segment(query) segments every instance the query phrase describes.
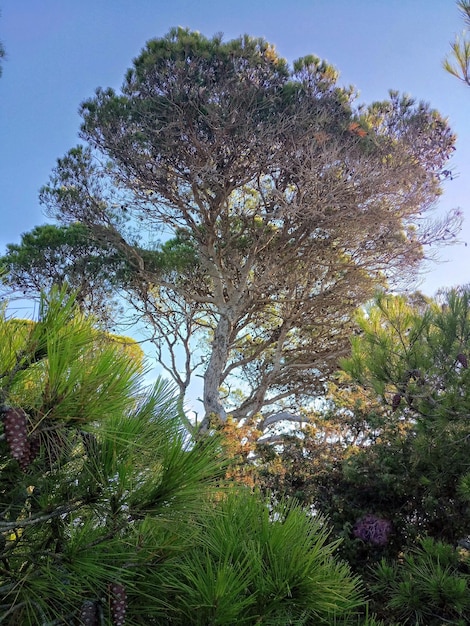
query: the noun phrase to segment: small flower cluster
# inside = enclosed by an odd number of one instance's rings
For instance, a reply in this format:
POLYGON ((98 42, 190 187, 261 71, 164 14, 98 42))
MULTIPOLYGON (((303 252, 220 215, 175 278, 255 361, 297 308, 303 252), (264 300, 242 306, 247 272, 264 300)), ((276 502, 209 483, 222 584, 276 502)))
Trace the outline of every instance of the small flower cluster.
POLYGON ((376 545, 386 545, 392 527, 391 522, 372 514, 368 514, 357 521, 353 531, 354 536, 366 542, 376 545))

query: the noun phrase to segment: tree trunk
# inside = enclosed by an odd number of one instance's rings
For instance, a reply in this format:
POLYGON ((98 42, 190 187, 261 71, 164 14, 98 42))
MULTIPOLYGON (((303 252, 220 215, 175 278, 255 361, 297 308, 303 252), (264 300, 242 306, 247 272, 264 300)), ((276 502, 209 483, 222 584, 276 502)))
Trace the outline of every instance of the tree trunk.
POLYGON ((209 423, 210 415, 216 415, 220 420, 225 421, 227 417, 226 412, 220 400, 220 395, 219 390, 223 371, 227 362, 228 354, 228 347, 232 324, 227 315, 222 315, 215 329, 212 343, 210 359, 204 377, 204 385, 203 398, 205 413, 205 417, 201 425, 201 430, 207 430, 209 423))

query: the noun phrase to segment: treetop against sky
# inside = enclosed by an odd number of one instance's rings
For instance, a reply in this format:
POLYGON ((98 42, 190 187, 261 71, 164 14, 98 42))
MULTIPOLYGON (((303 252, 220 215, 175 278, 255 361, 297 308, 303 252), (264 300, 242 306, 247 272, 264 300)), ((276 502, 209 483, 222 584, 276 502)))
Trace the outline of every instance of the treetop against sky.
MULTIPOLYGON (((469 195, 468 166, 470 159, 470 127, 468 123, 468 90, 442 70, 442 62, 455 35, 462 30, 463 24, 456 4, 441 0, 395 3, 336 0, 330 3, 315 1, 238 3, 187 2, 180 0, 163 5, 144 0, 129 5, 125 0, 117 0, 111 5, 85 0, 79 4, 50 0, 44 2, 4 0, 0 20, 0 38, 6 50, 1 81, 0 118, 2 150, 0 155, 2 224, 0 245, 18 241, 20 234, 45 221, 37 200, 38 189, 44 184, 57 158, 76 142, 79 119, 77 113, 79 103, 92 95, 96 87, 109 85, 118 88, 126 69, 148 39, 164 35, 171 26, 180 24, 208 35, 222 31, 226 40, 244 33, 263 37, 275 44, 279 53, 290 61, 304 54, 315 53, 339 68, 341 85, 355 84, 360 91, 360 101, 384 100, 390 88, 429 102, 446 117, 457 136, 456 151, 451 163, 454 179, 445 185, 445 192, 438 204, 437 213, 461 206, 465 213, 469 195)), ((467 283, 470 249, 462 245, 442 252, 441 259, 449 259, 449 264, 431 265, 423 287, 431 294, 440 286, 467 283)), ((465 223, 461 238, 468 239, 470 226, 465 223)))
POLYGON ((288 406, 294 410, 323 390, 325 380, 347 349, 352 314, 378 287, 415 274, 428 247, 452 240, 461 217, 458 211, 436 224, 427 219, 442 191, 442 182, 452 177, 447 163, 454 150, 455 137, 446 120, 427 105, 392 90, 387 100, 358 107, 355 89, 338 85, 338 72, 328 63, 311 54, 288 64, 267 40, 246 35, 228 41, 179 27, 171 29, 165 37, 150 40, 127 72, 121 90, 101 88, 80 106, 82 146, 72 148, 57 163, 39 196, 47 214, 69 228, 44 249, 54 260, 50 268, 33 248, 31 263, 24 261, 31 253, 9 246, 9 256, 2 260, 10 285, 33 297, 22 276, 35 290, 51 280, 84 285, 77 297, 84 309, 100 315, 110 304, 99 305, 89 296, 103 280, 120 293, 144 323, 158 352, 164 344, 171 358, 157 356, 160 363, 178 385, 182 403, 192 376, 203 367, 205 426, 214 414, 225 420, 228 411, 239 420, 262 412, 265 418, 288 406), (248 384, 244 400, 231 402, 220 389, 236 377, 248 384), (164 225, 171 237, 163 245, 142 238, 142 230, 159 233, 164 225), (77 222, 96 246, 84 246, 77 222), (176 348, 185 348, 184 364, 177 366, 176 348), (83 268, 83 255, 92 255, 83 268))
MULTIPOLYGON (((3 169, 6 173, 1 200, 5 216, 2 234, 5 243, 18 240, 21 233, 44 221, 37 199, 37 190, 47 179, 57 158, 76 143, 80 122, 76 114, 79 103, 89 99, 98 86, 119 89, 126 68, 149 38, 161 37, 172 24, 185 23, 209 37, 215 32, 224 31, 224 42, 244 32, 263 35, 277 46, 278 54, 290 63, 301 54, 316 53, 332 62, 342 73, 338 85, 346 87, 353 82, 361 91, 353 104, 387 99, 389 89, 410 93, 418 100, 428 101, 448 118, 451 128, 457 135, 457 148, 447 170, 444 193, 436 204, 437 216, 460 205, 465 209, 467 180, 464 175, 468 149, 466 115, 468 108, 468 91, 442 69, 442 62, 449 49, 449 43, 461 25, 457 8, 439 3, 424 3, 388 8, 363 2, 349 3, 338 2, 327 7, 319 3, 299 3, 289 8, 275 2, 266 7, 248 7, 241 1, 236 15, 225 7, 214 8, 205 3, 199 4, 197 13, 182 2, 157 13, 149 3, 141 2, 131 10, 121 2, 114 3, 112 10, 85 3, 73 8, 51 0, 44 5, 39 16, 33 2, 22 5, 21 10, 7 1, 2 18, 6 34, 3 40, 7 53, 1 85, 6 95, 0 104, 12 122, 4 127, 3 169)), ((461 246, 441 253, 453 263, 439 267, 429 274, 426 285, 428 292, 440 286, 467 282, 466 262, 467 248, 461 246)), ((350 227, 359 231, 361 226, 350 212, 350 227)), ((93 111, 84 107, 86 122, 93 118, 93 111)))

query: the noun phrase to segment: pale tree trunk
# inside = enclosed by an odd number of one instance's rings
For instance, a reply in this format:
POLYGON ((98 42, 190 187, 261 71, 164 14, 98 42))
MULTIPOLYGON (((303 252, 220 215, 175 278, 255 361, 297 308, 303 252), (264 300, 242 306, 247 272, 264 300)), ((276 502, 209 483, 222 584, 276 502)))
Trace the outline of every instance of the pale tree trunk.
POLYGON ((219 389, 222 381, 222 375, 228 359, 229 339, 231 332, 232 324, 228 316, 222 315, 219 320, 214 332, 214 337, 211 346, 211 354, 204 377, 204 385, 203 398, 205 413, 205 417, 201 425, 201 430, 207 430, 210 416, 213 415, 217 416, 220 420, 225 421, 227 417, 226 412, 221 402, 219 389))

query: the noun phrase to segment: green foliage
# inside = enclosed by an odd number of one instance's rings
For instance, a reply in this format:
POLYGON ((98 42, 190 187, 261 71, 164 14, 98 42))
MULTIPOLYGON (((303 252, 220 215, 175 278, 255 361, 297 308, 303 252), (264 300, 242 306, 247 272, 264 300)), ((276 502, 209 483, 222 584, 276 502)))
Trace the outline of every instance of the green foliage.
POLYGON ((418 489, 407 472, 406 464, 410 453, 400 445, 403 436, 400 425, 394 426, 385 410, 376 402, 364 400, 350 385, 342 399, 337 390, 334 402, 320 412, 305 416, 306 425, 290 434, 275 438, 275 445, 257 445, 253 481, 264 489, 270 489, 279 496, 299 498, 303 505, 325 514, 333 528, 333 536, 342 539, 338 553, 349 562, 355 571, 363 573, 369 564, 386 555, 394 557, 419 530, 411 521, 416 511, 415 497, 410 497, 410 490, 418 489), (391 532, 387 533, 387 541, 374 543, 355 536, 360 519, 374 515, 380 525, 387 527, 392 521, 391 532))
POLYGON ((394 532, 388 548, 391 556, 408 544, 413 545, 419 536, 427 534, 436 539, 454 544, 467 535, 470 521, 470 510, 468 506, 468 452, 467 445, 470 429, 467 417, 470 409, 470 382, 467 356, 470 351, 470 294, 466 289, 443 294, 440 304, 431 301, 411 302, 402 297, 382 297, 359 318, 361 334, 353 339, 351 357, 342 363, 350 378, 345 380, 345 386, 356 381, 384 403, 384 419, 377 438, 348 456, 344 463, 340 502, 335 507, 339 515, 340 505, 344 512, 349 508, 349 524, 354 525, 354 518, 369 510, 393 522, 394 532))
POLYGON ((323 519, 309 516, 296 503, 282 503, 271 507, 247 490, 240 492, 232 491, 221 500, 200 532, 199 540, 195 547, 165 563, 156 574, 157 586, 166 591, 164 596, 177 599, 169 613, 172 624, 273 624, 330 624, 354 613, 361 604, 359 581, 350 575, 349 568, 332 557, 337 544, 328 540, 329 530, 323 519))
POLYGON ((180 275, 185 274, 190 274, 192 270, 197 269, 198 261, 196 247, 192 241, 190 235, 181 229, 174 237, 166 241, 154 250, 140 250, 146 269, 162 276, 168 276, 174 273, 180 275))
POLYGON ((447 544, 428 538, 422 540, 419 547, 405 554, 401 560, 390 563, 383 560, 375 568, 372 588, 378 612, 403 624, 438 626, 444 623, 464 626, 470 613, 470 561, 468 551, 460 551, 447 544))
POLYGON ((94 238, 87 227, 75 221, 69 225, 57 226, 48 224, 36 227, 32 231, 22 235, 20 244, 7 244, 7 253, 0 258, 0 275, 5 291, 10 290, 38 298, 42 290, 50 290, 53 285, 59 286, 66 285, 73 292, 82 310, 92 310, 103 319, 109 320, 113 306, 112 299, 116 292, 118 275, 122 278, 126 269, 126 263, 123 256, 116 251, 112 252, 108 248, 105 256, 104 249, 94 238))
POLYGON ((440 301, 428 300, 417 294, 412 297, 381 296, 361 314, 358 320, 360 331, 352 340, 352 355, 342 363, 345 369, 336 381, 336 386, 330 383, 330 400, 319 413, 305 414, 306 425, 297 432, 275 439, 277 446, 258 446, 252 480, 282 496, 296 497, 327 516, 334 527, 334 536, 344 539, 338 551, 356 570, 369 577, 368 566, 383 558, 398 559, 403 551, 416 547, 424 535, 451 545, 466 544, 470 523, 468 454, 470 385, 467 355, 470 351, 470 293, 464 289, 441 294, 440 301), (388 530, 380 536, 380 528, 388 530))
POLYGON ((444 69, 470 86, 470 40, 468 32, 470 25, 470 2, 467 0, 459 0, 457 4, 462 14, 466 28, 461 35, 457 37, 451 45, 451 52, 444 62, 444 69))
POLYGON ((359 319, 362 334, 353 340, 351 358, 343 362, 343 368, 359 382, 368 384, 394 409, 401 407, 408 415, 416 420, 419 432, 429 435, 445 432, 446 428, 456 428, 465 423, 463 417, 470 407, 470 398, 467 393, 469 378, 467 358, 470 339, 470 292, 463 290, 447 292, 441 307, 436 303, 425 303, 422 310, 409 303, 402 297, 379 297, 375 305, 359 319), (394 398, 401 404, 394 406, 394 398))
POLYGON ((3 428, 0 443, 1 542, 0 599, 2 622, 8 626, 74 622, 85 603, 93 603, 106 613, 112 583, 126 587, 128 624, 144 623, 132 614, 140 579, 162 559, 187 545, 180 527, 192 515, 201 515, 208 490, 221 473, 217 440, 187 446, 172 390, 160 380, 150 394, 139 386, 140 364, 116 343, 94 330, 91 322, 79 314, 71 298, 56 291, 42 303, 38 323, 8 320, 4 312, 0 320, 0 394, 3 428))
POLYGON ((107 335, 96 331, 63 288, 42 298, 38 322, 8 319, 5 310, 0 318, 0 406, 3 430, 0 436, 0 616, 4 626, 113 623, 140 624, 305 624, 356 623, 363 603, 360 584, 347 565, 334 559, 337 543, 331 541, 325 520, 306 514, 298 505, 282 503, 273 506, 249 490, 221 489, 225 467, 222 448, 216 435, 189 443, 171 388, 159 380, 150 393, 139 386, 140 362, 107 335))

